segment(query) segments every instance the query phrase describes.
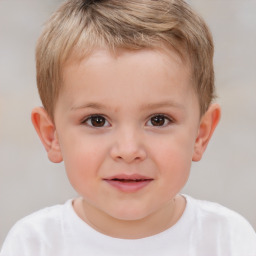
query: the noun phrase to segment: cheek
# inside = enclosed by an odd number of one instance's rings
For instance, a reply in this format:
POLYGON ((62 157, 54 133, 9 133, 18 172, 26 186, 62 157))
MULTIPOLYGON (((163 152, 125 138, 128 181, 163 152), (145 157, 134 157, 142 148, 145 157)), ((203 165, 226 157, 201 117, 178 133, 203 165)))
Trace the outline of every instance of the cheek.
POLYGON ((194 145, 194 140, 191 135, 187 132, 188 133, 182 132, 179 133, 174 135, 166 138, 159 143, 158 144, 155 151, 161 153, 162 157, 166 161, 171 158, 175 163, 175 159, 177 161, 182 158, 183 160, 188 159, 186 160, 191 161, 193 153, 194 145))
POLYGON ((178 182, 182 182, 187 179, 190 171, 192 160, 193 150, 194 144, 190 137, 183 136, 177 136, 174 138, 172 138, 160 144, 158 148, 157 147, 153 156, 159 167, 160 175, 164 175, 168 179, 172 181, 176 180, 178 182))
POLYGON ((86 136, 83 132, 75 130, 75 131, 71 132, 66 136, 62 137, 61 143, 60 143, 62 154, 67 170, 70 171, 70 170, 75 171, 86 169, 90 169, 90 167, 95 165, 95 164, 101 156, 104 149, 102 146, 102 141, 93 139, 89 136, 86 136))
POLYGON ((89 141, 77 140, 73 139, 66 142, 63 148, 63 156, 66 172, 69 180, 74 189, 78 192, 87 188, 91 187, 93 182, 100 178, 99 175, 99 170, 101 165, 104 160, 104 149, 94 144, 89 141))

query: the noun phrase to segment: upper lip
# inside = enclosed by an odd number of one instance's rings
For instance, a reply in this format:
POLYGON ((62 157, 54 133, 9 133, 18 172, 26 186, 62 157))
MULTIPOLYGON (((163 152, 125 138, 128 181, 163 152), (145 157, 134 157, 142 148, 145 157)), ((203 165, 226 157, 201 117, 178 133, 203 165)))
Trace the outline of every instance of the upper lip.
POLYGON ((146 176, 138 174, 128 174, 130 175, 124 174, 119 174, 117 175, 112 176, 102 179, 105 180, 153 180, 153 178, 146 176))

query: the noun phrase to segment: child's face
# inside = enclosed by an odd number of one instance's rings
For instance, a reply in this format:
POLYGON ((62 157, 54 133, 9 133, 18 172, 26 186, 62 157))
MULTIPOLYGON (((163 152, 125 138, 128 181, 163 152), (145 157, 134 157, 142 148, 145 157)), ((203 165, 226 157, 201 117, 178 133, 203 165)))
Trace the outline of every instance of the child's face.
POLYGON ((69 179, 76 191, 84 198, 86 203, 103 213, 119 219, 133 220, 143 218, 158 210, 177 194, 187 181, 194 152, 194 146, 198 131, 200 117, 198 100, 191 83, 189 69, 173 51, 168 54, 152 50, 128 51, 123 50, 115 57, 105 50, 98 50, 80 63, 70 61, 64 68, 63 87, 58 98, 54 115, 58 141, 69 179))

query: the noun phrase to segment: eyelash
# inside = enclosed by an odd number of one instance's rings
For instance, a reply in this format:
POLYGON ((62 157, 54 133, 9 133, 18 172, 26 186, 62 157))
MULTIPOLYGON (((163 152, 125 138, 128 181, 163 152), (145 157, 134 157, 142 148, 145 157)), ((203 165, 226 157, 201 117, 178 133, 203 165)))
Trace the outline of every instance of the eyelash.
MULTIPOLYGON (((90 127, 97 128, 107 127, 111 126, 110 124, 104 116, 100 114, 96 114, 92 115, 83 120, 81 123, 86 125, 90 127), (93 121, 99 122, 100 126, 95 125, 95 123, 93 124, 92 122, 95 117, 95 120, 93 121), (100 121, 101 122, 103 123, 100 124, 100 121)), ((147 126, 156 127, 164 127, 168 126, 172 123, 174 122, 173 119, 163 114, 156 114, 152 116, 151 116, 147 122, 146 123, 147 126), (164 121, 164 123, 160 123, 160 125, 157 125, 156 122, 154 126, 152 123, 153 120, 153 122, 162 121, 160 122, 164 121), (152 119, 155 118, 155 120, 152 119), (148 123, 152 122, 151 123, 151 124, 148 123)))
POLYGON ((159 118, 160 116, 160 120, 161 119, 165 122, 161 125, 148 125, 148 126, 157 127, 164 127, 168 126, 172 123, 174 122, 172 118, 169 117, 164 114, 154 114, 154 115, 150 117, 150 118, 146 123, 146 124, 150 122, 152 123, 150 124, 152 124, 153 118, 159 118))
POLYGON ((96 114, 92 115, 83 120, 81 123, 87 125, 87 126, 96 128, 109 127, 110 125, 106 118, 102 115, 100 114, 96 114), (96 126, 92 124, 93 117, 94 118, 97 119, 95 118, 102 119, 103 121, 103 125, 101 126, 96 126), (106 126, 105 124, 107 121, 108 125, 106 126), (89 121, 90 123, 90 124, 88 123, 89 121))

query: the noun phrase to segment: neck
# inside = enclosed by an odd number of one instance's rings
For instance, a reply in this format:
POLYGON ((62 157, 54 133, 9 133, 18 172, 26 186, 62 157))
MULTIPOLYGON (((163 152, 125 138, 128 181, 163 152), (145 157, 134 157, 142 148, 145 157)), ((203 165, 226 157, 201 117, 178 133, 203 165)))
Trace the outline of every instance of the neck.
POLYGON ((186 201, 184 197, 178 195, 165 204, 162 208, 156 211, 141 219, 131 220, 124 220, 115 218, 101 211, 89 204, 82 198, 76 199, 73 203, 74 209, 78 216, 90 226, 99 232, 109 236, 124 239, 137 239, 146 237, 154 235, 164 231, 174 225, 179 220, 183 213, 186 205, 186 201))

